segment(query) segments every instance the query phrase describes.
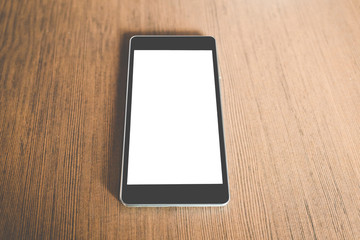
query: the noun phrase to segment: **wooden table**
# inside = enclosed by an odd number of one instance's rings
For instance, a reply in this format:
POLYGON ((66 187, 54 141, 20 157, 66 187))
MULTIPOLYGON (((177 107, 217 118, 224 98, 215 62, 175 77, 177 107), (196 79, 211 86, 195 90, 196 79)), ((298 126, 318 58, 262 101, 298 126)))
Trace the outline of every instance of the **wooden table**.
POLYGON ((360 2, 356 0, 333 1, 327 0, 213 0, 152 1, 138 0, 19 1, 1 0, 0 5, 0 239, 188 239, 360 239, 360 2), (118 201, 123 126, 128 40, 133 34, 198 34, 215 36, 217 42, 221 74, 231 200, 227 206, 218 208, 126 208, 118 201))

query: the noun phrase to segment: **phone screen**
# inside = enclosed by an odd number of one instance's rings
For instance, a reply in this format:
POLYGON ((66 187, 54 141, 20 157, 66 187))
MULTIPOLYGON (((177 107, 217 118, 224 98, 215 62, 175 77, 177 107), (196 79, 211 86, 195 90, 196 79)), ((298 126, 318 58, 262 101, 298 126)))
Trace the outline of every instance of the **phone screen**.
POLYGON ((200 184, 223 184, 222 175, 218 119, 212 50, 134 50, 131 107, 130 133, 128 163, 128 172, 127 185, 200 184))

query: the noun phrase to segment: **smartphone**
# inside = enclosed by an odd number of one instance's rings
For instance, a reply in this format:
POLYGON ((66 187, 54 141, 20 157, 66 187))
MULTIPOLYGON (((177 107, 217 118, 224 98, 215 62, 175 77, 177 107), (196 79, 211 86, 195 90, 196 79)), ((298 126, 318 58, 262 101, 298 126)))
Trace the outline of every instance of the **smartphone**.
POLYGON ((122 164, 120 199, 126 206, 218 206, 225 205, 229 200, 229 192, 224 135, 222 115, 218 65, 215 38, 207 36, 144 36, 133 36, 130 41, 129 50, 127 88, 122 164))

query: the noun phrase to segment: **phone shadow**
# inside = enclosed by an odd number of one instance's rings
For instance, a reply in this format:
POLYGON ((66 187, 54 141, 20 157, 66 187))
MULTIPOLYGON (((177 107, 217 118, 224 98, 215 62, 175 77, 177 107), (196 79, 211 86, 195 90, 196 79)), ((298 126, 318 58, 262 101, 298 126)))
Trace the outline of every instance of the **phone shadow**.
POLYGON ((124 122, 126 103, 127 70, 128 64, 129 41, 132 36, 137 35, 203 35, 198 31, 131 31, 120 34, 120 50, 118 71, 116 84, 115 113, 111 127, 113 131, 112 147, 105 174, 105 183, 106 187, 115 198, 119 199, 120 191, 120 184, 122 168, 122 158, 124 131, 124 122))

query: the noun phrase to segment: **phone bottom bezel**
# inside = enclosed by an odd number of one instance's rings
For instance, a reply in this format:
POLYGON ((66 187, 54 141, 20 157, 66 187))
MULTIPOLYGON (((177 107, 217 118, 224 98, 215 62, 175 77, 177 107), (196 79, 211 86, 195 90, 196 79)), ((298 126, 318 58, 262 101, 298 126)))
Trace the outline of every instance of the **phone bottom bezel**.
POLYGON ((159 207, 164 206, 164 207, 171 206, 223 206, 227 204, 230 198, 227 184, 191 184, 187 185, 125 185, 120 192, 120 199, 124 205, 129 206, 159 207))

